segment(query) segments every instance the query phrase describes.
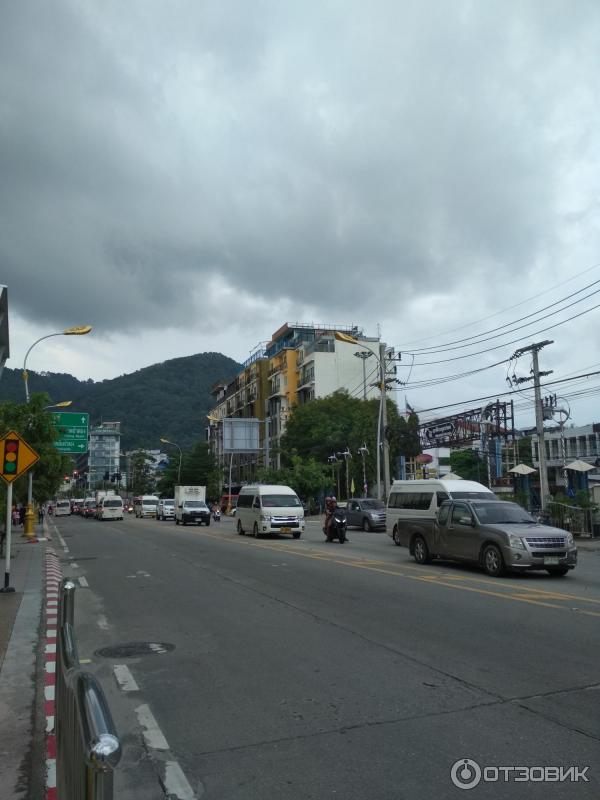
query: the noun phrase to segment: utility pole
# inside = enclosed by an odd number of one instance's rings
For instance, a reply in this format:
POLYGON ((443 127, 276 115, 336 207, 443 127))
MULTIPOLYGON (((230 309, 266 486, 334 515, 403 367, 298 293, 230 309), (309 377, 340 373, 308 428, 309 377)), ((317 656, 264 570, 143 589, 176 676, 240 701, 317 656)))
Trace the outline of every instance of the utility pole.
POLYGON ((379 349, 380 382, 382 415, 381 418, 381 438, 383 465, 383 496, 386 500, 389 493, 390 481, 389 447, 388 436, 387 406, 386 389, 386 345, 380 342, 379 349))
POLYGON ((544 422, 540 383, 540 377, 552 374, 552 371, 540 372, 538 356, 539 351, 554 341, 546 340, 515 351, 513 358, 517 358, 531 351, 532 357, 532 377, 517 379, 517 384, 533 380, 535 403, 536 429, 538 440, 538 454, 540 481, 540 507, 542 511, 546 510, 549 493, 544 433, 544 422))

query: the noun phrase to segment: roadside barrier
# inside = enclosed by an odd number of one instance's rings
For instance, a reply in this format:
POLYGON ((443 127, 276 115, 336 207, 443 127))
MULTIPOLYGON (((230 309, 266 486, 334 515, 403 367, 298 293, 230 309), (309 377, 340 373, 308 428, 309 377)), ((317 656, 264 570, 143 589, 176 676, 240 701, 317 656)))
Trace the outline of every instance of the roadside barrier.
POLYGON ((121 757, 121 747, 104 693, 95 678, 81 669, 76 644, 73 625, 74 615, 75 583, 65 578, 61 583, 59 592, 56 671, 56 700, 55 723, 57 750, 57 795, 60 800, 113 800, 113 772, 121 757))

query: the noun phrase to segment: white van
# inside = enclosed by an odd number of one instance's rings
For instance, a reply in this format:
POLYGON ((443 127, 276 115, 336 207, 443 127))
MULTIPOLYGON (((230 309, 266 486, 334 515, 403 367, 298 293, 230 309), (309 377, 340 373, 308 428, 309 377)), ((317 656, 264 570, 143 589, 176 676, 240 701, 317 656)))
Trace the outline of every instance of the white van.
POLYGON ((286 533, 292 535, 295 539, 300 538, 305 526, 303 505, 297 495, 290 487, 279 485, 255 485, 242 487, 238 496, 236 513, 238 534, 252 533, 256 537, 262 534, 286 533))
POLYGON ((54 511, 55 516, 70 515, 71 513, 71 505, 70 500, 57 500, 54 511))
POLYGON ((145 495, 139 498, 139 503, 136 507, 136 516, 140 518, 150 517, 151 518, 155 518, 157 514, 157 509, 159 501, 158 497, 150 495, 145 495))
POLYGON ((453 499, 495 499, 495 494, 481 483, 459 479, 448 480, 440 479, 424 479, 422 480, 402 480, 394 481, 390 491, 387 507, 387 530, 396 545, 410 547, 410 542, 416 534, 427 534, 433 527, 433 523, 439 506, 444 500, 453 499))
POLYGON ((123 502, 121 496, 109 495, 100 499, 100 504, 98 509, 97 518, 101 521, 109 519, 123 520, 124 511, 123 510, 123 502))

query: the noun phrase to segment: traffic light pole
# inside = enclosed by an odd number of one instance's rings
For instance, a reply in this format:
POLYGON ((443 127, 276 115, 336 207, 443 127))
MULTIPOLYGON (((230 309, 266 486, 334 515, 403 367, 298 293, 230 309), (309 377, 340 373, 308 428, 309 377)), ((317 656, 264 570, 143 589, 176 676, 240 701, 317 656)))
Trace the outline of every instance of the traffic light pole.
POLYGON ((12 482, 7 484, 6 509, 6 532, 5 545, 6 549, 5 556, 5 566, 4 587, 0 588, 0 592, 5 593, 11 593, 16 590, 9 585, 10 581, 11 542, 12 528, 12 505, 13 487, 12 482))

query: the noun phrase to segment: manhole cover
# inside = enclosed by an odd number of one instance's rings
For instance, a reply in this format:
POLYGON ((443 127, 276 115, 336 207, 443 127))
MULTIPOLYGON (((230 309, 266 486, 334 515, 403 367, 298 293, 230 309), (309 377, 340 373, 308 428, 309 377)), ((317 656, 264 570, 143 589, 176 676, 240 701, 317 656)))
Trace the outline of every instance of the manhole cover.
POLYGON ((175 647, 173 644, 161 642, 132 642, 128 643, 114 645, 102 648, 96 651, 95 655, 108 658, 125 658, 142 656, 146 655, 161 654, 172 651, 175 647))

